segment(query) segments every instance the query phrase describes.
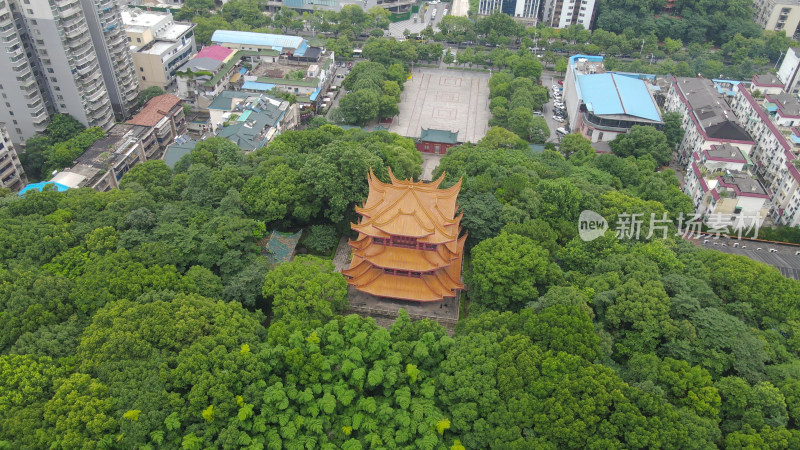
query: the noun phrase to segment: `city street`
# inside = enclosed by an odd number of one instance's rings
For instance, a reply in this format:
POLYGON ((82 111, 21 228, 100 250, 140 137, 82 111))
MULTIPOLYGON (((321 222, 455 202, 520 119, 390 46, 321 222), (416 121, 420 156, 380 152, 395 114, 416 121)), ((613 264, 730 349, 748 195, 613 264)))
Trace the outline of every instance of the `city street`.
POLYGON ((429 25, 433 25, 435 31, 437 25, 441 20, 444 15, 444 9, 450 7, 450 3, 438 3, 436 4, 429 4, 429 7, 425 14, 424 18, 418 19, 415 24, 415 18, 419 17, 419 14, 412 14, 411 19, 390 24, 387 35, 397 39, 404 38, 403 32, 408 29, 412 34, 417 34, 429 25), (432 19, 433 11, 437 11, 435 19, 432 19))

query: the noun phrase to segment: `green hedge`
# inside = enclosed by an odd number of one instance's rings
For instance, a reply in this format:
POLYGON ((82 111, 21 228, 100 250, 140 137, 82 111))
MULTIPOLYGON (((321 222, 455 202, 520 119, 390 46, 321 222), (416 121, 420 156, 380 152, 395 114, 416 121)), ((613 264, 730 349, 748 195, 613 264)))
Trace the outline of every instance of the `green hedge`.
POLYGON ((409 20, 411 17, 411 13, 409 10, 409 12, 397 14, 393 13, 389 16, 389 20, 393 23, 399 22, 400 21, 409 20))

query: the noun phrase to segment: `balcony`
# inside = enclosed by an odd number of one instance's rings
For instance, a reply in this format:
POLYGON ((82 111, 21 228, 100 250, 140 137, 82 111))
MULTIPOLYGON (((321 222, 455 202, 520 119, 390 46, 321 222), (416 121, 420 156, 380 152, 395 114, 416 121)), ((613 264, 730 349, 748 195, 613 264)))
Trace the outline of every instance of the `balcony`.
POLYGON ((54 3, 56 7, 60 10, 62 10, 62 8, 68 8, 74 6, 79 6, 79 1, 77 0, 54 0, 54 3))
POLYGON ((106 95, 106 91, 103 89, 99 89, 99 88, 92 92, 92 93, 85 96, 86 99, 90 102, 97 102, 101 99, 106 95))
POLYGON ((88 34, 89 33, 85 33, 74 39, 67 39, 67 46, 72 50, 77 51, 81 49, 86 45, 90 43, 90 38, 88 34))
POLYGON ((76 66, 82 66, 84 65, 93 63, 95 61, 94 57, 94 53, 90 50, 88 51, 87 51, 85 55, 77 56, 76 55, 76 59, 73 60, 75 65, 76 66))
POLYGON ((68 28, 64 28, 64 33, 66 37, 70 39, 74 39, 79 37, 88 32, 88 27, 84 24, 78 24, 80 25, 70 27, 68 28))
POLYGON ((66 16, 62 14, 62 18, 61 22, 60 22, 63 28, 68 28, 80 24, 84 24, 84 19, 82 15, 75 15, 68 18, 63 18, 66 16))
POLYGON ((87 64, 87 65, 80 67, 76 67, 76 72, 80 75, 87 75, 96 70, 97 70, 97 65, 95 64, 87 64))
POLYGON ((75 5, 63 9, 59 8, 59 14, 61 18, 67 19, 71 17, 76 16, 81 19, 83 18, 81 9, 79 4, 75 2, 75 5))

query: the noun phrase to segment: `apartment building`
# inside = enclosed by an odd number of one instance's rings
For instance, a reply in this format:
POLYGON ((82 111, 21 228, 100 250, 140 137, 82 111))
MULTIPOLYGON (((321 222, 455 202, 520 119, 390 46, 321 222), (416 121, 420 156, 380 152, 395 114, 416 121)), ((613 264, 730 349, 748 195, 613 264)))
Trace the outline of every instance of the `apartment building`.
POLYGON ((0 0, 0 35, 6 45, 0 61, 7 59, 8 64, 0 64, 0 93, 6 106, 0 109, 0 121, 7 123, 9 134, 14 142, 22 143, 28 138, 44 130, 49 116, 54 113, 70 114, 86 126, 96 126, 108 131, 115 121, 129 115, 138 95, 138 86, 126 40, 122 34, 118 3, 110 0, 0 0))
POLYGON ((686 167, 691 163, 693 153, 709 149, 713 145, 721 145, 727 143, 740 148, 744 153, 749 155, 756 144, 745 129, 740 126, 736 115, 711 79, 680 77, 674 79, 667 95, 664 107, 666 111, 675 111, 681 113, 683 120, 684 137, 678 149, 679 162, 686 167))
POLYGON ((748 228, 756 224, 760 226, 768 215, 769 210, 768 206, 769 196, 767 191, 757 179, 750 175, 749 170, 752 164, 748 156, 738 147, 726 143, 719 145, 713 145, 701 152, 694 152, 685 177, 684 191, 694 203, 695 213, 704 217, 707 222, 734 228, 748 228))
POLYGON ((39 82, 43 84, 52 102, 52 109, 56 112, 70 114, 86 126, 97 126, 107 131, 114 123, 114 116, 110 99, 110 95, 102 75, 98 58, 80 0, 55 0, 52 8, 48 2, 41 0, 34 0, 27 4, 17 2, 25 23, 28 38, 34 54, 33 61, 40 66, 39 82))
POLYGON ((780 125, 781 121, 785 122, 776 106, 773 112, 766 96, 757 99, 749 87, 742 83, 735 87, 736 94, 731 103, 743 127, 756 140, 757 144, 751 154, 755 172, 764 182, 769 191, 772 204, 770 215, 779 224, 793 226, 800 224, 800 172, 795 164, 798 159, 796 155, 797 146, 800 141, 800 131, 796 127, 789 129, 780 125), (783 130, 791 137, 792 142, 785 136, 783 130))
POLYGON ((4 124, 0 122, 0 188, 8 188, 14 191, 19 191, 23 188, 27 181, 16 151, 4 124))
POLYGON ((538 18, 538 14, 542 0, 480 0, 478 7, 478 15, 489 15, 497 11, 507 14, 517 19, 530 19, 535 23, 538 18))
POLYGON ((800 25, 800 1, 796 0, 754 0, 755 20, 763 29, 773 31, 785 31, 787 36, 792 37, 797 31, 798 25, 800 25))
POLYGON ((543 0, 541 16, 544 23, 554 28, 565 28, 571 25, 579 24, 583 25, 585 29, 590 29, 594 14, 596 0, 543 0))
POLYGON ((148 127, 154 130, 156 140, 158 144, 157 151, 145 151, 147 159, 161 158, 164 150, 175 141, 177 137, 187 133, 187 125, 183 107, 183 102, 179 97, 169 94, 163 94, 149 100, 142 110, 127 122, 127 124, 148 127))
POLYGON ((6 124, 8 135, 12 141, 21 144, 28 138, 43 131, 46 127, 49 116, 45 94, 37 80, 38 74, 37 68, 26 55, 27 43, 22 36, 25 30, 15 3, 4 0, 0 0, 0 39, 4 43, 0 52, 0 121, 6 124))
MULTIPOLYGON (((684 137, 678 148, 679 161, 686 169, 686 177, 683 189, 693 201, 696 213, 701 215, 707 224, 737 228, 761 225, 772 207, 770 190, 753 175, 756 142, 760 142, 760 136, 747 120, 747 112, 737 100, 737 93, 729 106, 725 98, 730 89, 737 90, 743 87, 743 83, 722 86, 707 78, 674 78, 665 101, 665 110, 682 113, 684 137)), ((761 80, 766 83, 772 80, 761 80)))
POLYGON ((116 0, 80 0, 93 42, 103 76, 117 120, 124 120, 131 116, 137 104, 137 98, 139 91, 139 84, 134 70, 132 57, 125 34, 121 16, 120 6, 116 0))
POLYGON ((128 8, 122 12, 122 20, 125 26, 125 32, 132 51, 135 72, 138 77, 141 89, 155 86, 167 91, 176 85, 176 74, 181 66, 196 53, 196 45, 193 31, 195 23, 174 22, 172 14, 164 12, 152 12, 134 8, 128 8))
POLYGON ((106 132, 106 137, 93 143, 77 160, 76 164, 70 168, 56 173, 50 181, 71 188, 88 187, 101 191, 107 191, 119 187, 119 182, 125 173, 137 164, 147 160, 143 145, 143 138, 152 133, 153 129, 123 124, 116 124, 106 132))

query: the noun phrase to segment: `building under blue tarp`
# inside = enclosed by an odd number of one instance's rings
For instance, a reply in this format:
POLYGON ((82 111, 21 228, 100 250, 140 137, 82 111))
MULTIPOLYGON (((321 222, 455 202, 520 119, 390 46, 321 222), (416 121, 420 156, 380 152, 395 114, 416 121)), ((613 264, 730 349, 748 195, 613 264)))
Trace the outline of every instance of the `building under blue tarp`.
POLYGON ((55 190, 59 192, 64 192, 71 188, 67 186, 59 183, 53 182, 40 182, 36 183, 30 183, 20 190, 19 195, 22 195, 28 191, 33 190, 42 191, 46 186, 51 185, 55 186, 55 190))

